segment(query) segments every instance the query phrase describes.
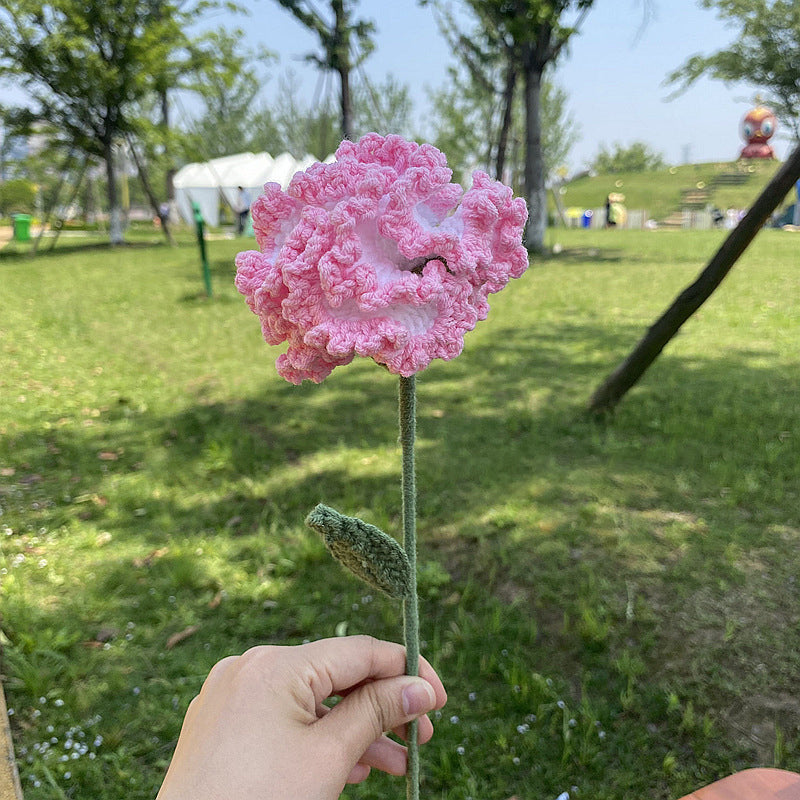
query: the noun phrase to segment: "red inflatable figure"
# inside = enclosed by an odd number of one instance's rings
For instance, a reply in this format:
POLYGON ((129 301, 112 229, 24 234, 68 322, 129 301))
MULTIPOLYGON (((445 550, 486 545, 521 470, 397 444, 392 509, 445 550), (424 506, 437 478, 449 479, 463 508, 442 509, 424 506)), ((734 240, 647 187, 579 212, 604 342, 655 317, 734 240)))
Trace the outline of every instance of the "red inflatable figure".
POLYGON ((742 122, 742 136, 747 142, 746 146, 742 149, 739 158, 744 159, 775 159, 775 154, 772 148, 767 142, 774 134, 777 121, 774 113, 764 106, 758 106, 747 113, 742 122))

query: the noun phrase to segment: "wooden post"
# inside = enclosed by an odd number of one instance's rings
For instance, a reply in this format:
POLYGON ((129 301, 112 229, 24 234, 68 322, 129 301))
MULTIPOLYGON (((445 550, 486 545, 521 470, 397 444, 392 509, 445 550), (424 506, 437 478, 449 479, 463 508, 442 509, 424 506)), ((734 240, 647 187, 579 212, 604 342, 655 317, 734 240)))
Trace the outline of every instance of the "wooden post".
POLYGON ((8 721, 8 714, 2 684, 0 684, 0 800, 24 800, 15 761, 14 751, 10 728, 8 721))
POLYGON ((211 298, 213 293, 212 290, 211 275, 207 257, 204 233, 204 219, 198 202, 192 202, 192 206, 196 227, 196 232, 200 251, 203 277, 207 296, 211 298))

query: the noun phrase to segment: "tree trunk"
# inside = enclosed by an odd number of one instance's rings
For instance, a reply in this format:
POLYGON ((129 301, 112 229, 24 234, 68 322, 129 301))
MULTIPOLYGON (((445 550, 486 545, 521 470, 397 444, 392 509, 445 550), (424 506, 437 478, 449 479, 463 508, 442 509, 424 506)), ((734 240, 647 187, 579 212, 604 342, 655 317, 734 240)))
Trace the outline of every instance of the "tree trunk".
POLYGON ((545 184, 545 170, 541 142, 541 118, 540 109, 542 70, 534 64, 525 64, 525 102, 526 124, 525 169, 525 196, 527 201, 529 214, 526 230, 526 246, 530 252, 539 253, 543 251, 547 217, 546 189, 545 184))
MULTIPOLYGON (((165 179, 165 190, 168 207, 168 214, 169 222, 177 222, 178 216, 174 182, 174 177, 177 170, 170 165, 171 160, 170 155, 169 138, 170 122, 168 92, 165 88, 159 91, 161 114, 161 123, 164 150, 163 155, 166 166, 165 179)), ((159 218, 163 216, 159 211, 159 218)))
POLYGON ((352 140, 354 135, 353 130, 353 121, 352 100, 350 91, 349 76, 349 69, 343 68, 339 68, 339 73, 341 85, 341 111, 342 133, 343 138, 352 140))
MULTIPOLYGON (((166 89, 160 89, 159 94, 160 107, 161 115, 160 126, 163 139, 163 143, 165 161, 169 161, 169 146, 168 137, 170 124, 168 94, 166 89)), ((167 197, 170 198, 170 185, 168 179, 166 187, 167 197)))
POLYGON ((159 219, 161 224, 162 230, 168 243, 173 246, 176 244, 170 228, 169 209, 164 214, 164 209, 161 208, 151 184, 144 164, 140 158, 134 145, 132 137, 128 136, 127 141, 144 190, 151 205, 152 209, 159 219))
MULTIPOLYGON (((73 187, 73 190, 64 207, 69 208, 77 197, 89 166, 89 158, 85 157, 80 173, 73 187)), ((52 238, 49 245, 48 252, 54 251, 63 226, 59 225, 55 230, 55 234, 52 238)), ((34 247, 35 254, 38 242, 34 247)))
POLYGON ((509 60, 506 76, 506 81, 503 96, 503 117, 498 140, 495 174, 497 180, 502 181, 505 167, 506 154, 509 134, 513 117, 513 111, 514 91, 516 86, 517 72, 516 67, 509 60))
MULTIPOLYGON (((43 208, 42 218, 39 232, 33 244, 33 254, 36 255, 45 231, 49 226, 51 216, 58 205, 61 192, 67 180, 69 170, 72 164, 73 152, 71 148, 59 172, 59 181, 49 200, 43 208)), ((71 203, 71 201, 65 205, 67 209, 71 203)), ((82 178, 83 170, 80 174, 82 178)))
POLYGON ((350 54, 349 50, 350 38, 349 20, 343 0, 331 0, 331 6, 334 13, 334 42, 331 55, 333 56, 333 66, 339 75, 340 81, 342 135, 344 139, 353 140, 353 117, 352 100, 350 88, 350 54))
POLYGON ((114 159, 114 149, 111 140, 104 142, 104 157, 106 166, 107 186, 107 195, 109 210, 109 237, 111 245, 118 245, 123 243, 122 211, 120 206, 119 191, 117 180, 116 167, 114 159))
POLYGON ((589 411, 598 414, 610 412, 645 372, 684 323, 708 298, 719 285, 773 212, 800 178, 800 146, 794 151, 762 192, 738 226, 734 229, 696 280, 679 295, 663 315, 657 320, 624 361, 596 390, 589 401, 589 411))
POLYGON ((86 222, 92 224, 96 221, 97 209, 95 183, 90 170, 84 183, 83 201, 82 199, 83 212, 86 222))
POLYGON ((551 192, 556 210, 561 222, 564 227, 568 227, 568 220, 559 194, 558 187, 552 187, 551 192))

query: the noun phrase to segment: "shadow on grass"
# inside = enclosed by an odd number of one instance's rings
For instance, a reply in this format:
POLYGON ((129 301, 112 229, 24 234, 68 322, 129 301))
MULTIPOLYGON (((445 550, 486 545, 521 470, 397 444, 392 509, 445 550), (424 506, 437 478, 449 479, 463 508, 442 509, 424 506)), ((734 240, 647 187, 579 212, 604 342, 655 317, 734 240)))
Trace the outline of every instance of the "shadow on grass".
MULTIPOLYGON (((751 519, 756 514, 762 526, 799 526, 796 467, 798 418, 792 377, 781 370, 755 365, 749 350, 723 360, 662 358, 607 425, 584 418, 581 401, 613 364, 599 363, 595 352, 618 352, 630 332, 609 333, 582 325, 563 324, 546 331, 496 330, 491 345, 472 347, 468 356, 420 375, 418 467, 422 532, 431 539, 489 539, 484 560, 470 558, 472 568, 489 569, 498 545, 517 581, 529 568, 524 550, 531 542, 586 547, 599 520, 612 528, 617 508, 637 540, 616 557, 601 543, 607 574, 653 568, 653 560, 669 560, 673 541, 658 542, 640 518, 642 511, 685 514, 706 520, 716 536, 743 547, 754 544, 751 519), (542 530, 516 530, 517 519, 542 530)), ((41 430, 13 433, 11 467, 17 470, 16 492, 45 500, 36 510, 37 525, 50 529, 74 517, 154 542, 174 534, 255 530, 267 505, 295 525, 318 500, 345 505, 343 512, 371 509, 380 520, 398 520, 395 379, 367 363, 340 370, 322 386, 270 384, 262 395, 225 403, 198 399, 167 418, 134 411, 123 400, 88 427, 53 419, 42 441, 41 430)), ((702 555, 708 545, 708 533, 682 541, 683 553, 702 555)))
POLYGON ((116 253, 137 250, 152 250, 169 246, 163 239, 150 241, 127 241, 117 245, 112 245, 108 242, 81 242, 80 240, 68 239, 58 242, 54 248, 50 248, 50 241, 46 238, 34 254, 32 245, 15 243, 11 243, 0 250, 0 263, 4 261, 11 262, 34 259, 39 260, 50 260, 62 258, 66 255, 87 254, 102 252, 116 253))
POLYGON ((203 271, 200 253, 198 248, 196 262, 198 283, 199 289, 195 292, 191 292, 178 297, 179 302, 186 303, 220 302, 225 303, 241 303, 241 299, 238 294, 224 292, 233 287, 236 270, 233 258, 216 259, 209 262, 209 273, 211 277, 212 297, 208 298, 203 281, 203 271))
MULTIPOLYGON (((622 353, 639 331, 562 323, 543 330, 493 329, 491 341, 479 339, 462 358, 420 375, 418 468, 424 631, 442 661, 464 680, 481 681, 506 696, 521 674, 556 674, 575 703, 594 697, 597 717, 620 731, 614 758, 630 759, 632 775, 646 745, 630 731, 637 725, 655 742, 652 777, 666 796, 671 779, 658 771, 666 753, 680 747, 697 769, 728 770, 755 747, 734 729, 772 721, 791 731, 800 721, 798 707, 754 708, 764 695, 798 694, 800 638, 792 557, 800 538, 796 432, 800 427, 793 374, 761 364, 747 348, 724 359, 662 358, 607 425, 584 418, 582 405, 596 383, 614 366, 596 354, 622 353), (726 731, 725 753, 693 740, 694 754, 666 715, 667 689, 673 682, 735 732, 726 731), (490 632, 479 622, 489 607, 501 622, 490 632), (764 663, 771 647, 782 653, 781 663, 764 663), (638 699, 620 707, 621 697, 635 686, 638 699), (495 654, 512 648, 514 670, 495 654), (464 663, 465 653, 475 655, 477 667, 464 663)), ((294 641, 332 634, 339 625, 397 639, 397 611, 387 600, 363 600, 367 592, 330 564, 321 544, 302 526, 303 517, 320 499, 396 532, 399 506, 395 379, 365 362, 338 371, 321 386, 268 383, 262 394, 224 403, 196 395, 176 414, 157 416, 120 402, 86 427, 75 422, 12 434, 13 474, 6 495, 12 506, 30 509, 31 527, 54 531, 79 521, 110 538, 86 555, 93 578, 73 594, 35 612, 42 648, 69 619, 67 642, 49 647, 68 652, 111 616, 121 632, 126 617, 136 618, 139 650, 119 643, 69 677, 89 683, 89 668, 109 677, 115 660, 154 689, 148 702, 165 703, 177 684, 182 708, 213 660, 261 641, 294 641), (171 634, 194 624, 200 633, 185 640, 181 657, 150 663, 146 654, 171 634)), ((173 741, 177 722, 153 715, 130 699, 120 705, 118 740, 149 724, 162 741, 173 741)), ((106 704, 130 689, 115 672, 98 691, 106 704)), ((602 787, 602 763, 577 764, 588 786, 602 787)), ((505 779, 504 792, 522 792, 526 779, 505 779)), ((444 733, 443 746, 455 749, 461 733, 444 733)), ((550 753, 539 761, 560 764, 564 753, 550 753)), ((542 782, 554 797, 561 777, 542 782)))
POLYGON ((235 263, 233 258, 226 258, 222 259, 215 259, 210 262, 209 265, 212 276, 220 280, 233 281, 236 271, 235 263))
POLYGON ((535 263, 546 263, 550 264, 554 262, 566 265, 573 263, 585 264, 586 262, 601 263, 616 263, 624 261, 630 263, 635 260, 630 253, 624 253, 621 249, 609 247, 572 247, 563 249, 556 253, 549 251, 537 256, 535 263))

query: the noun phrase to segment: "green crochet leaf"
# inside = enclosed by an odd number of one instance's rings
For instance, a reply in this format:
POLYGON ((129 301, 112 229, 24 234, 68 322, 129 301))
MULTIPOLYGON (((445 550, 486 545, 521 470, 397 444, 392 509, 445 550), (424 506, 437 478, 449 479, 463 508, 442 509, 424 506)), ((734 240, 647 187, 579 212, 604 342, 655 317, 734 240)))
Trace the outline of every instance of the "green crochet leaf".
POLYGON ((325 544, 333 557, 368 584, 394 598, 401 599, 409 595, 411 583, 410 567, 406 554, 396 540, 376 527, 357 518, 346 516, 320 503, 307 517, 306 523, 323 536, 325 544))

